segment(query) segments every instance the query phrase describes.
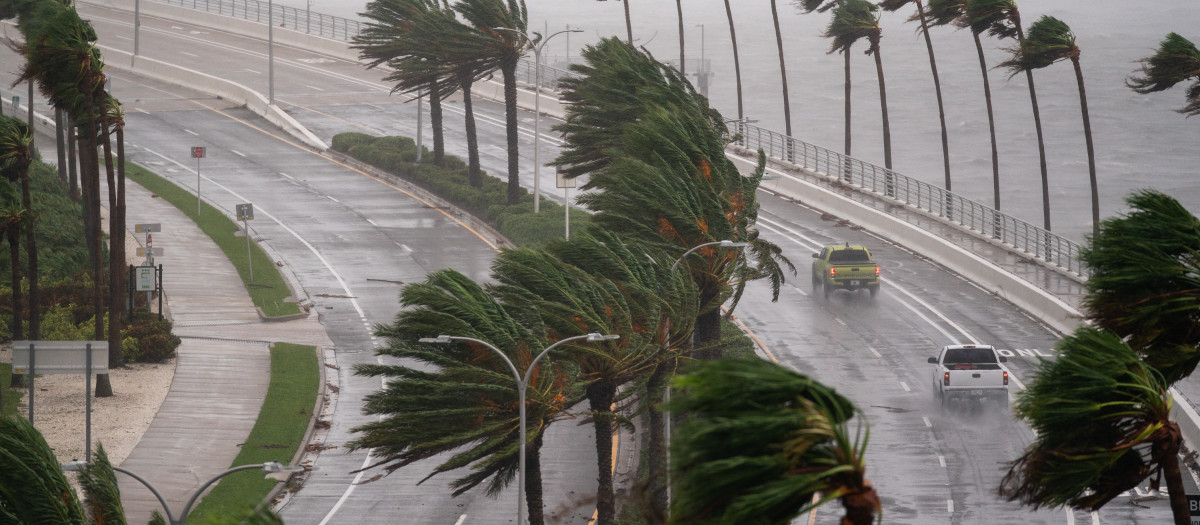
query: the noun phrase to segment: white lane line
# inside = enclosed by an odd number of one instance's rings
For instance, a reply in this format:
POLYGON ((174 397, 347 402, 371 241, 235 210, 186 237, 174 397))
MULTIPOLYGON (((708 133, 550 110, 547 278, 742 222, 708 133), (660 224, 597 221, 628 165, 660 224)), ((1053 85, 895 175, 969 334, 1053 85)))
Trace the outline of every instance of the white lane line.
POLYGON ((924 423, 927 427, 932 428, 932 424, 928 417, 926 416, 922 416, 922 419, 924 423))
POLYGON ((946 463, 945 457, 942 455, 938 455, 938 460, 941 467, 945 468, 947 464, 946 463))
POLYGON ((364 219, 373 226, 378 227, 379 227, 377 223, 376 223, 372 220, 368 218, 369 219, 364 219))
POLYGON ((317 91, 325 91, 325 90, 319 87, 311 85, 304 86, 317 91))
POLYGON ((462 525, 465 521, 467 517, 467 514, 464 514, 459 517, 455 523, 455 525, 462 525))
POLYGON ((954 505, 953 500, 947 500, 947 512, 952 514, 954 511, 954 505))
POLYGON ((906 382, 901 381, 900 384, 905 391, 907 392, 911 392, 911 391, 910 387, 906 384, 906 382))
POLYGON ((364 105, 380 111, 385 111, 385 108, 375 104, 362 104, 364 105))
POLYGON ((247 68, 244 68, 244 72, 245 71, 255 74, 261 74, 261 72, 259 71, 247 68))
POLYGON ((843 326, 848 326, 847 323, 840 319, 841 318, 834 317, 834 320, 843 326))
POLYGON ((878 358, 882 359, 882 355, 874 348, 872 346, 868 346, 868 349, 878 358))
POLYGON ((285 173, 280 172, 279 174, 285 178, 295 180, 293 177, 285 173))
POLYGON ((1067 525, 1075 525, 1075 517, 1071 508, 1068 507, 1064 509, 1066 513, 1067 521, 1067 525))
POLYGON ((327 194, 326 198, 334 202, 339 203, 341 202, 337 199, 331 196, 328 196, 327 194))
POLYGON ((371 449, 368 452, 361 467, 360 466, 359 472, 348 486, 344 493, 330 510, 328 514, 320 521, 318 525, 327 525, 330 520, 345 502, 361 480, 366 468, 371 463, 371 449))
POLYGON ((184 131, 195 136, 199 136, 199 133, 193 131, 189 129, 184 128, 184 131))
POLYGON ((181 51, 179 53, 184 55, 196 58, 199 58, 199 55, 187 52, 181 51))
POLYGON ((1092 522, 1093 525, 1099 525, 1100 523, 1100 519, 1098 511, 1094 511, 1089 514, 1091 514, 1092 522))
POLYGON ((231 150, 232 152, 233 153, 237 155, 242 157, 246 157, 246 155, 236 150, 231 150))
POLYGON ((136 111, 146 114, 152 114, 152 113, 139 107, 140 108, 135 108, 135 112, 136 111))

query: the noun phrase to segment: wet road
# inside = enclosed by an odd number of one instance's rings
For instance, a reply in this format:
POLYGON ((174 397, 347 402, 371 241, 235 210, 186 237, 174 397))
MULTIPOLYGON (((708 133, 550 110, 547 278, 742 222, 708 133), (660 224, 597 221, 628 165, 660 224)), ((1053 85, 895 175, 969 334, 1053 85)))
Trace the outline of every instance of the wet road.
MULTIPOLYGON (((977 342, 995 345, 1012 356, 1009 363, 1017 380, 1030 377, 1036 357, 1049 354, 1057 335, 1015 308, 919 256, 863 232, 841 227, 798 205, 763 196, 760 228, 766 237, 781 245, 800 270, 773 305, 765 286, 751 286, 737 313, 775 359, 837 388, 855 400, 872 424, 867 473, 883 495, 887 523, 1162 523, 1170 516, 1164 500, 1150 502, 1143 508, 1115 502, 1095 516, 1057 511, 1031 512, 994 496, 1004 462, 1013 459, 1033 437, 1027 428, 994 411, 942 416, 931 402, 930 367, 924 360, 943 344, 977 342), (885 284, 879 298, 872 302, 865 293, 838 293, 827 300, 809 294, 808 255, 824 243, 843 240, 868 244, 884 267, 885 284)), ((483 238, 422 201, 301 147, 249 112, 204 95, 111 71, 115 94, 127 105, 130 158, 190 188, 195 188, 195 161, 187 156, 191 146, 207 145, 208 157, 201 161, 202 194, 228 211, 237 203, 254 202, 258 216, 252 231, 303 287, 337 346, 333 359, 339 368, 326 370, 339 384, 332 427, 320 440, 334 446, 350 439, 349 428, 366 421, 358 410, 361 396, 380 387, 379 382, 351 376, 353 363, 374 362, 372 324, 389 322, 397 310, 398 282, 414 282, 432 270, 451 266, 476 279, 484 279, 493 250, 483 238)), ((369 477, 353 474, 368 458, 334 449, 322 454, 313 477, 282 512, 289 523, 511 523, 516 499, 509 491, 492 501, 477 491, 456 499, 447 497, 446 478, 415 485, 434 465, 420 463, 374 483, 353 484, 369 477)), ((335 133, 352 130, 413 136, 416 106, 388 96, 378 75, 338 59, 276 46, 276 100, 326 142, 335 133)), ((263 86, 264 51, 245 51, 264 44, 174 22, 146 19, 140 49, 252 86, 263 86)), ((573 509, 562 523, 582 523, 590 513, 584 500, 594 476, 586 434, 574 427, 559 424, 545 454, 548 510, 573 509)), ((477 101, 484 169, 501 174, 505 165, 500 105, 477 101)), ((128 34, 128 14, 83 7, 106 45, 132 49, 132 43, 108 35, 128 34)), ((460 125, 447 116, 447 150, 463 156, 460 125)), ((837 510, 831 507, 815 516, 817 523, 836 522, 837 510)), ((523 171, 528 171, 531 139, 523 136, 523 171)), ((532 114, 524 113, 521 122, 532 129, 532 114)))

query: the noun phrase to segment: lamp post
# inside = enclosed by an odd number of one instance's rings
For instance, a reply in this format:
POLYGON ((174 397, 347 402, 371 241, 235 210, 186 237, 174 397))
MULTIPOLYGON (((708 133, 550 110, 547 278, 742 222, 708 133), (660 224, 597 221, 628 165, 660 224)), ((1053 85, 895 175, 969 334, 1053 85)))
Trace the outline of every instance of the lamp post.
MULTIPOLYGON (((167 522, 171 525, 184 525, 187 515, 202 493, 211 485, 223 477, 232 473, 245 470, 260 469, 266 474, 265 478, 272 478, 283 481, 294 472, 304 471, 304 467, 292 466, 286 466, 276 461, 259 464, 243 465, 229 469, 208 480, 195 491, 185 505, 181 515, 177 517, 173 515, 164 497, 158 492, 156 488, 143 478, 128 470, 120 467, 112 466, 113 471, 125 473, 148 488, 158 500, 166 513, 167 522)), ((61 466, 62 471, 79 471, 88 463, 80 461, 72 461, 61 466)))
POLYGON ((535 97, 534 171, 534 213, 540 212, 540 161, 539 157, 540 135, 540 114, 541 70, 540 63, 542 50, 548 41, 555 36, 565 33, 583 32, 579 29, 566 29, 551 34, 543 39, 539 33, 533 33, 540 38, 530 41, 528 36, 512 28, 497 27, 496 30, 505 30, 519 34, 525 38, 535 53, 535 77, 534 81, 535 97))
MULTIPOLYGON (((664 435, 666 442, 666 478, 667 508, 670 509, 671 493, 672 495, 670 458, 671 422, 669 406, 671 389, 669 383, 664 393, 664 435)), ((703 243, 693 247, 679 256, 670 269, 670 273, 674 274, 679 265, 691 254, 704 247, 717 245, 722 248, 738 248, 748 246, 747 242, 737 242, 729 240, 723 240, 703 243)), ((664 333, 664 345, 669 345, 670 317, 666 318, 664 333)))
POLYGON ((444 335, 439 335, 434 338, 420 338, 418 342, 427 343, 447 344, 454 340, 468 341, 480 344, 488 348, 501 358, 509 367, 517 384, 519 399, 519 427, 520 431, 519 440, 518 513, 518 525, 523 525, 527 523, 525 515, 525 475, 526 453, 526 404, 525 400, 527 381, 537 363, 554 348, 562 344, 576 340, 585 339, 589 342, 594 342, 619 339, 620 335, 614 334, 602 335, 594 332, 588 334, 570 337, 562 339, 542 350, 531 362, 524 375, 521 375, 512 360, 497 347, 485 341, 476 338, 444 335))

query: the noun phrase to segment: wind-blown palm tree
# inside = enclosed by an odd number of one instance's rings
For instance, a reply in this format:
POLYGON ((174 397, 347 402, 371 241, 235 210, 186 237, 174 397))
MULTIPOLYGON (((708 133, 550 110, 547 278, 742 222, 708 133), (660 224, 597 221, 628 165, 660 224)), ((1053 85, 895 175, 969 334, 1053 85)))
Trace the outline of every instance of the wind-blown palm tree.
POLYGON ((811 508, 840 498, 845 511, 841 524, 869 525, 882 510, 878 496, 864 476, 866 448, 869 434, 865 420, 848 399, 810 378, 764 360, 746 359, 702 363, 695 372, 676 378, 675 385, 682 390, 672 403, 672 410, 686 411, 692 418, 676 436, 672 468, 677 482, 671 523, 708 524, 745 523, 786 523, 811 508), (850 420, 858 414, 857 429, 850 429, 850 420))
POLYGON ((1186 105, 1177 112, 1190 116, 1200 114, 1200 52, 1192 42, 1176 33, 1172 32, 1167 34, 1154 55, 1140 60, 1144 64, 1136 71, 1142 75, 1130 77, 1126 82, 1127 86, 1139 93, 1144 94, 1166 90, 1181 82, 1191 79, 1195 81, 1186 90, 1186 105))
POLYGON ((885 11, 896 11, 910 3, 916 5, 916 11, 909 19, 919 21, 920 25, 919 32, 923 35, 927 48, 935 91, 940 126, 945 178, 945 187, 948 192, 952 190, 951 183, 951 175, 948 145, 948 132, 945 119, 945 115, 938 71, 934 52, 922 0, 882 0, 879 5, 885 11))
POLYGON ((1020 393, 1014 408, 1017 415, 1028 421, 1037 438, 1010 466, 998 489, 1003 497, 1034 508, 1067 506, 1094 512, 1119 495, 1139 485, 1145 478, 1165 479, 1176 525, 1190 524, 1178 456, 1183 437, 1177 424, 1169 419, 1173 402, 1168 383, 1153 367, 1143 362, 1118 334, 1084 326, 1057 344, 1057 359, 1040 361, 1036 376, 1027 389, 1020 393))
POLYGON ((738 109, 739 131, 741 128, 741 121, 745 118, 743 108, 742 85, 740 71, 740 64, 734 20, 733 19, 731 6, 729 0, 724 0, 724 3, 730 30, 732 48, 734 61, 738 109))
POLYGON ((52 450, 41 435, 28 420, 18 417, 0 417, 0 519, 6 523, 83 525, 88 523, 84 510, 61 468, 52 450))
MULTIPOLYGON (((33 157, 31 149, 32 131, 25 123, 18 119, 0 115, 0 165, 4 166, 5 171, 12 170, 15 178, 20 184, 20 207, 24 210, 20 222, 24 226, 26 259, 28 266, 27 276, 29 284, 29 332, 32 337, 40 333, 40 317, 38 303, 40 299, 38 257, 35 233, 36 214, 33 213, 29 173, 29 167, 33 157)), ((23 285, 18 278, 13 282, 14 300, 19 299, 19 293, 15 291, 23 285)), ((15 301, 14 310, 19 307, 19 302, 15 301)))
MULTIPOLYGON (((494 344, 524 373, 532 360, 548 344, 543 329, 526 315, 519 318, 474 281, 451 269, 430 274, 424 282, 407 285, 400 294, 404 309, 391 325, 377 327, 377 334, 387 337, 390 345, 377 353, 403 359, 411 359, 428 366, 394 365, 363 365, 356 367, 356 374, 388 378, 387 388, 366 396, 364 412, 384 418, 353 429, 361 435, 349 443, 351 449, 371 448, 377 461, 365 468, 383 467, 387 474, 423 459, 449 453, 424 481, 437 474, 468 467, 473 471, 452 482, 455 497, 486 481, 489 495, 496 495, 513 480, 519 466, 519 400, 516 384, 507 364, 487 348, 466 341, 443 346, 418 342, 420 338, 443 334, 480 339, 494 344)), ((530 523, 543 524, 542 488, 539 459, 543 436, 549 424, 566 416, 565 411, 580 395, 571 370, 551 361, 541 361, 526 391, 528 431, 526 494, 530 523)))
MULTIPOLYGON (((844 61, 844 149, 843 154, 847 157, 852 156, 851 111, 851 84, 850 53, 843 53, 844 61)), ((800 0, 800 5, 807 14, 815 10, 819 12, 824 12, 842 4, 843 0, 800 0)), ((849 160, 847 158, 844 177, 849 178, 849 160)))
POLYGON ((998 146, 995 129, 995 124, 987 65, 979 33, 969 22, 966 16, 966 0, 928 0, 927 6, 923 14, 927 21, 929 26, 939 26, 954 25, 958 27, 968 27, 971 31, 975 45, 980 66, 983 84, 984 98, 988 120, 988 127, 991 149, 991 161, 993 177, 993 206, 998 212, 1001 208, 999 164, 998 163, 998 146))
POLYGON ((782 40, 782 36, 776 3, 776 0, 771 0, 771 10, 777 45, 780 66, 785 126, 785 132, 788 137, 792 137, 792 131, 790 109, 790 103, 784 51, 782 40))
MULTIPOLYGON (((12 319, 10 323, 13 341, 24 339, 24 329, 21 316, 24 303, 21 282, 20 257, 20 226, 25 214, 25 209, 21 203, 21 196, 18 184, 11 183, 7 172, 12 170, 4 169, 5 176, 0 177, 0 232, 4 233, 9 246, 10 268, 10 281, 12 285, 12 319)), ((23 377, 14 373, 12 377, 23 377)))
POLYGON ((1073 65, 1078 87, 1089 172, 1092 212, 1093 235, 1099 235, 1100 215, 1094 149, 1084 79, 1080 61, 1080 50, 1076 43, 1075 36, 1067 24, 1054 17, 1044 15, 1030 26, 1028 34, 1018 42, 1018 45, 1010 50, 1013 54, 1012 59, 996 66, 1009 68, 1013 75, 1045 67, 1059 61, 1069 59, 1073 65))
MULTIPOLYGON (((1018 8, 1014 0, 967 0, 965 10, 966 17, 965 21, 974 33, 978 34, 987 31, 989 35, 1001 39, 1011 39, 1024 40, 1025 36, 1018 8)), ((1048 173, 1047 164, 1040 112, 1032 70, 1025 70, 1038 146, 1043 198, 1044 230, 1051 231, 1048 173)))
POLYGON ((686 75, 685 48, 685 36, 682 5, 682 0, 676 0, 678 27, 680 50, 680 65, 679 69, 680 73, 686 75))
POLYGON ((824 35, 834 40, 829 53, 838 52, 848 54, 853 43, 865 37, 869 43, 867 54, 874 55, 880 94, 882 114, 883 142, 885 166, 888 170, 892 170, 890 131, 886 99, 886 90, 879 45, 882 31, 878 23, 878 17, 874 14, 879 7, 865 0, 845 0, 833 10, 832 19, 824 35))
MULTIPOLYGON (((108 340, 109 348, 120 348, 122 343, 122 326, 127 279, 125 242, 126 230, 124 133, 125 122, 120 103, 115 97, 106 96, 103 108, 103 126, 105 133, 103 148, 105 152, 109 207, 109 240, 110 250, 108 340), (112 136, 116 139, 116 159, 112 153, 112 136)), ((108 362, 109 368, 117 368, 124 365, 123 352, 110 352, 108 362)))
MULTIPOLYGON (((361 31, 354 37, 351 48, 360 50, 360 58, 365 60, 368 69, 403 59, 421 60, 429 58, 419 54, 424 49, 413 49, 406 34, 413 29, 412 18, 443 8, 439 0, 372 0, 361 15, 368 20, 361 31)), ((448 94, 441 93, 443 89, 435 72, 422 77, 411 78, 406 74, 402 74, 391 92, 406 91, 414 84, 422 86, 429 96, 431 125, 433 132, 433 164, 442 165, 444 157, 444 140, 443 119, 441 102, 448 94)))
POLYGON ((1099 233, 1081 253, 1080 258, 1091 270, 1082 304, 1087 318, 1096 325, 1127 339, 1130 346, 1170 384, 1190 375, 1200 361, 1200 259, 1200 220, 1170 196, 1154 191, 1140 191, 1125 199, 1131 211, 1127 215, 1104 219, 1099 233))

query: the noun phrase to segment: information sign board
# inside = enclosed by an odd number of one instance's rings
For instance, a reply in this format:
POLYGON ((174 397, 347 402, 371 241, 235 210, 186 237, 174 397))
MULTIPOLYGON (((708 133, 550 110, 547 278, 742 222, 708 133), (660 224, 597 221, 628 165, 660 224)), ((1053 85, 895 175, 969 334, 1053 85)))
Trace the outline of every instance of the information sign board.
POLYGON ((197 158, 197 159, 205 157, 205 147, 201 146, 195 146, 191 148, 191 154, 192 158, 197 158))
POLYGON ((145 224, 135 224, 135 233, 144 233, 161 232, 161 225, 158 223, 149 223, 145 224))
POLYGON ((26 341, 13 341, 13 374, 29 374, 31 349, 34 356, 33 365, 35 374, 84 374, 88 373, 87 362, 87 348, 91 346, 91 374, 108 374, 108 341, 26 341))
POLYGON ((135 291, 142 292, 152 292, 156 290, 156 268, 153 266, 139 266, 135 268, 135 291))

